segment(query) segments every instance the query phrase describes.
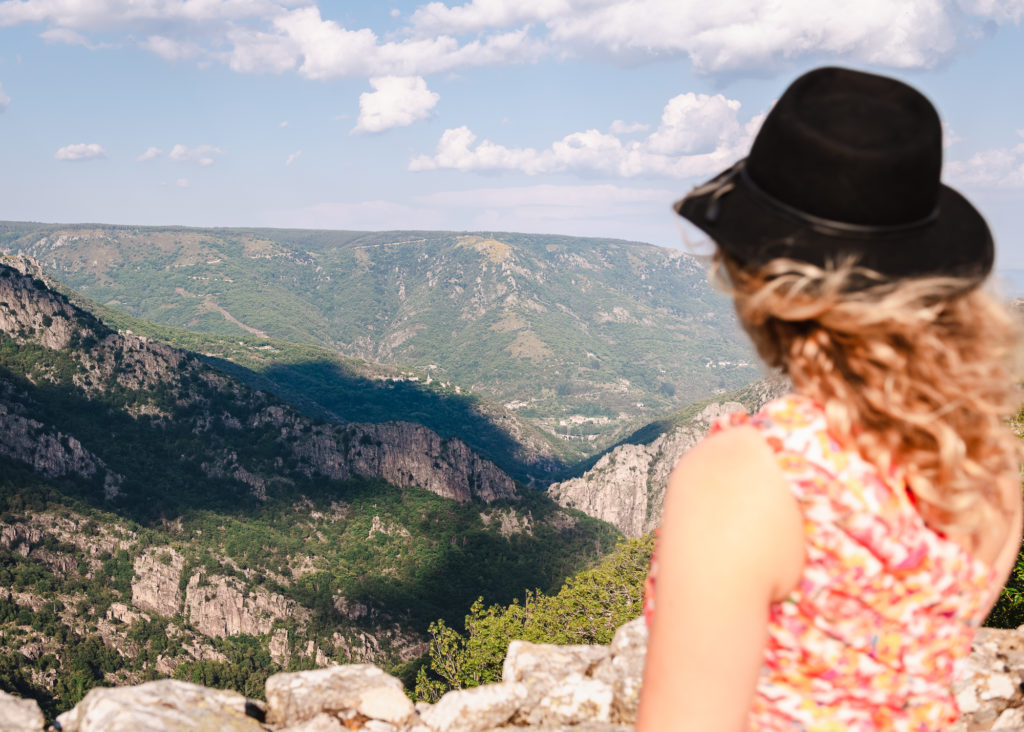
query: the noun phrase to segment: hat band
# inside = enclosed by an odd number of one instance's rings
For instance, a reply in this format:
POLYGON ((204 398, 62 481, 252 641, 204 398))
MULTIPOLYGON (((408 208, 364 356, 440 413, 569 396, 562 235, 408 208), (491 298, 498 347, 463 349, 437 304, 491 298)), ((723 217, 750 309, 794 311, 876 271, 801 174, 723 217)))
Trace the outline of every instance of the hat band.
POLYGON ((733 176, 738 173, 746 187, 763 203, 800 220, 818 232, 827 235, 868 237, 885 236, 922 228, 938 220, 940 212, 938 204, 926 217, 908 223, 889 225, 866 225, 850 223, 816 216, 785 203, 761 188, 750 176, 745 165, 745 159, 735 165, 733 176))

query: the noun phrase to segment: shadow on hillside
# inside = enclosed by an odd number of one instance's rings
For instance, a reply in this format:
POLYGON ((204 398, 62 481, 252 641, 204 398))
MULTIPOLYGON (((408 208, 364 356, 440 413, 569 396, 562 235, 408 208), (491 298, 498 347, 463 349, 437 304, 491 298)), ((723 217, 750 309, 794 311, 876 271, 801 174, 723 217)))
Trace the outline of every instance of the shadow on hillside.
POLYGON ((293 405, 310 417, 336 422, 371 422, 408 421, 426 426, 444 438, 458 438, 467 443, 474 451, 493 462, 521 483, 530 484, 533 479, 545 484, 550 475, 567 467, 562 461, 534 453, 519 443, 479 408, 475 399, 465 395, 440 393, 416 382, 376 380, 354 375, 328 359, 292 364, 276 364, 265 371, 257 372, 223 359, 204 356, 206 362, 256 388, 270 392, 293 405))

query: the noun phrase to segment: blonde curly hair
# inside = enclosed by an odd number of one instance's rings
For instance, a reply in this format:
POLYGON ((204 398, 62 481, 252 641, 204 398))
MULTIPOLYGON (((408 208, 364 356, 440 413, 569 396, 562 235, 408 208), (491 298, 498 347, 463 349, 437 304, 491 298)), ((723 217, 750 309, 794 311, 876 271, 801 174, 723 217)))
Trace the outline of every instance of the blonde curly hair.
POLYGON ((765 362, 787 373, 797 390, 823 405, 831 433, 877 466, 883 475, 901 474, 925 521, 935 530, 979 533, 991 511, 1002 511, 1008 481, 1018 482, 1022 441, 1007 428, 1006 419, 1017 412, 1021 398, 1010 366, 1019 328, 1004 306, 986 292, 961 279, 937 277, 891 281, 847 263, 826 269, 786 259, 775 260, 752 273, 721 252, 715 255, 718 278, 733 296, 737 315, 765 362))

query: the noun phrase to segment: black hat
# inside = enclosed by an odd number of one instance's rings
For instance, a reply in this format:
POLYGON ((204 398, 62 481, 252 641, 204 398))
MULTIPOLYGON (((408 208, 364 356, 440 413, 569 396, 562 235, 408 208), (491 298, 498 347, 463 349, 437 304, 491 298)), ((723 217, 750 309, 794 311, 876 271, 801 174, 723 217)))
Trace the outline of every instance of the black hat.
POLYGON ((942 275, 981 279, 992 269, 994 245, 986 221, 962 195, 940 183, 943 130, 933 105, 915 89, 894 79, 840 68, 819 68, 793 81, 767 116, 747 158, 692 192, 675 205, 677 212, 708 234, 722 250, 750 270, 782 256, 824 267, 853 257, 856 263, 890 278, 942 275))

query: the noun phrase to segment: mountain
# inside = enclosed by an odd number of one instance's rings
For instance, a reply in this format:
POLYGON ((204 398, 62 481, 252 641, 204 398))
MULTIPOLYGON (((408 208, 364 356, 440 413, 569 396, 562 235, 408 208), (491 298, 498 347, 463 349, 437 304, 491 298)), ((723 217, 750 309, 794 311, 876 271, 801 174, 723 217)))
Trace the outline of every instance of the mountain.
POLYGON ((192 353, 112 329, 41 282, 24 262, 20 271, 0 264, 0 629, 0 687, 33 695, 52 711, 69 707, 96 683, 130 683, 165 675, 248 689, 277 669, 319 666, 333 660, 370 660, 394 669, 424 653, 427 627, 437 617, 457 624, 476 597, 507 603, 531 586, 550 589, 612 547, 618 534, 608 526, 517 485, 507 474, 456 439, 444 439, 423 426, 406 422, 340 425, 308 418, 284 402, 228 376, 192 353))
POLYGON ((573 508, 612 524, 626 537, 636 538, 653 531, 660 523, 665 492, 670 472, 681 457, 707 434, 714 419, 721 415, 736 411, 754 412, 769 401, 788 392, 791 387, 787 379, 776 376, 760 380, 719 400, 706 400, 667 418, 647 425, 622 443, 607 451, 579 476, 549 486, 547 494, 562 506, 573 508))
POLYGON ((432 379, 428 372, 408 367, 396 367, 344 356, 324 348, 250 336, 226 336, 194 332, 141 320, 91 301, 40 272, 36 273, 50 287, 66 293, 70 300, 98 315, 103 322, 120 331, 153 339, 198 353, 209 364, 259 390, 270 392, 300 409, 307 416, 337 423, 407 421, 424 425, 445 438, 457 437, 520 482, 547 484, 547 476, 566 468, 562 441, 533 426, 505 407, 476 395, 457 391, 458 387, 432 379))
POLYGON ((0 223, 0 250, 32 255, 52 274, 91 299, 137 317, 167 325, 233 337, 246 335, 320 346, 351 357, 415 368, 436 382, 486 397, 561 440, 567 462, 598 451, 644 421, 757 379, 750 349, 735 325, 729 301, 713 293, 698 262, 680 252, 626 241, 487 232, 347 232, 256 229, 206 229, 47 225, 0 223))

